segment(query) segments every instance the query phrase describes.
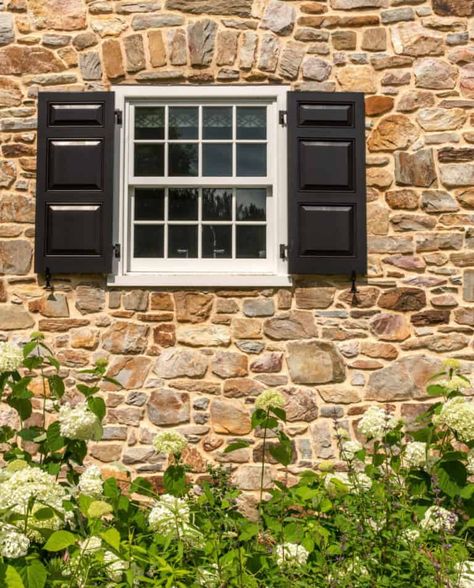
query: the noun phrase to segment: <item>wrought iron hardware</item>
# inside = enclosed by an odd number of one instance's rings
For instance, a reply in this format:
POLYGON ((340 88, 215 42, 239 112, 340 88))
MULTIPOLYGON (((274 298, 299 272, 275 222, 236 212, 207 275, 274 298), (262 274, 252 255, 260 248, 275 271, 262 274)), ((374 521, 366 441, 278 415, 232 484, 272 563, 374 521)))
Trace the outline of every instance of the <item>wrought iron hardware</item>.
POLYGON ((279 124, 282 126, 287 126, 287 111, 285 110, 280 110, 279 113, 279 124))
POLYGON ((114 256, 116 259, 120 259, 121 257, 121 244, 119 243, 117 243, 113 245, 114 256))
POLYGON ((116 123, 118 125, 122 125, 123 119, 122 112, 119 108, 114 111, 116 123))
POLYGON ((288 245, 282 244, 281 243, 279 247, 280 253, 280 257, 282 260, 286 260, 288 258, 287 254, 288 250, 288 245))

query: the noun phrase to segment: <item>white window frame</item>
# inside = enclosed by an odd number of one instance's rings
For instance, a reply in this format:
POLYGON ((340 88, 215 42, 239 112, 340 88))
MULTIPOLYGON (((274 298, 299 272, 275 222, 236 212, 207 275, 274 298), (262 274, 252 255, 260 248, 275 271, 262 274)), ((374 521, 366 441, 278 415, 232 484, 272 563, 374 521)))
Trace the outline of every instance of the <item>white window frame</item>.
MULTIPOLYGON (((123 125, 117 125, 115 162, 117 160, 114 196, 114 242, 121 245, 121 257, 115 260, 113 273, 108 276, 108 286, 167 286, 171 287, 198 286, 234 287, 241 286, 291 286, 291 278, 288 274, 288 261, 280 258, 279 244, 288 244, 287 223, 287 134, 285 125, 279 124, 279 111, 286 111, 288 86, 223 85, 203 86, 120 86, 111 88, 115 93, 116 108, 122 112, 123 125), (230 102, 259 102, 267 104, 268 135, 267 139, 269 147, 267 154, 268 173, 266 178, 206 178, 206 186, 234 187, 240 184, 272 185, 274 192, 270 198, 275 198, 267 216, 267 260, 250 259, 236 260, 211 260, 219 269, 213 273, 202 267, 186 270, 186 264, 180 263, 181 259, 166 259, 169 269, 162 263, 160 267, 137 271, 130 271, 130 231, 131 227, 129 185, 131 171, 131 111, 134 104, 172 103, 189 104, 204 101, 219 103, 219 100, 230 102), (246 267, 251 264, 255 267, 246 271, 246 267)), ((193 177, 174 184, 178 186, 193 185, 193 177)), ((164 178, 160 185, 173 187, 173 178, 164 178)), ((140 178, 140 185, 150 184, 155 186, 155 182, 140 178)))

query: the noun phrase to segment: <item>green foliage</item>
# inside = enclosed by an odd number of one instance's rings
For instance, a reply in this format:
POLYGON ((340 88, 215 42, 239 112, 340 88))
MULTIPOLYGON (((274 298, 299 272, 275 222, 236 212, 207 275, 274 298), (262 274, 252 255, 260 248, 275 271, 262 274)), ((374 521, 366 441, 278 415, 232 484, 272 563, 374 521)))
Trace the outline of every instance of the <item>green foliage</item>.
MULTIPOLYGON (((347 446, 342 423, 335 422, 335 436, 341 456, 340 463, 320 463, 320 468, 301 472, 296 479, 292 467, 295 452, 292 440, 285 431, 286 415, 278 391, 272 390, 252 413, 252 426, 259 439, 261 462, 260 500, 251 499, 234 487, 229 467, 210 467, 199 488, 192 486, 181 454, 171 455, 162 479, 166 494, 161 498, 147 479, 135 478, 125 491, 114 477, 86 484, 80 474, 87 452, 87 440, 100 438, 106 407, 101 394, 101 381, 117 383, 106 376, 106 363, 84 371, 88 378, 74 387, 98 421, 88 438, 71 438, 54 417, 69 392, 58 363, 38 333, 23 348, 23 366, 16 371, 0 373, 2 400, 17 411, 21 425, 0 427, 5 467, 0 470, 0 583, 7 588, 94 588, 99 586, 185 588, 308 588, 407 588, 460 587, 459 563, 472 559, 474 521, 473 440, 462 443, 456 426, 443 416, 447 401, 460 395, 464 378, 452 363, 428 385, 429 395, 443 398, 418 419, 418 430, 408 434, 401 423, 393 423, 364 446, 347 446), (47 495, 30 496, 25 510, 1 508, 2 483, 25 470, 48 473, 53 495, 58 488, 65 490, 62 501, 50 503, 47 495), (1 539, 13 529, 30 543, 16 554, 6 551, 1 539), (31 390, 33 379, 40 377, 43 383, 43 404, 40 410, 31 390), (271 488, 265 486, 268 461, 279 473, 271 488), (428 516, 432 507, 441 508, 433 522, 428 516), (37 415, 34 426, 25 422, 33 412, 37 415)), ((250 447, 248 439, 229 443, 224 453, 250 447)))

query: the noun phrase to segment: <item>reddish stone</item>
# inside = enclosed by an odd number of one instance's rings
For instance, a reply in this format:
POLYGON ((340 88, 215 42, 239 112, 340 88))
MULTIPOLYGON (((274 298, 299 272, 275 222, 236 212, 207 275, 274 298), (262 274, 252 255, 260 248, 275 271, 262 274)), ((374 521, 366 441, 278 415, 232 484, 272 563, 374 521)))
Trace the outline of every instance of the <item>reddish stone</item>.
POLYGON ((150 421, 154 424, 159 426, 166 425, 174 425, 190 421, 190 403, 188 393, 176 392, 165 389, 151 391, 150 399, 147 404, 147 411, 150 421))
POLYGON ((393 107, 394 103, 394 99, 389 96, 374 95, 376 96, 367 96, 365 100, 366 114, 368 116, 377 116, 385 113, 390 111, 393 107))
POLYGON ((42 47, 29 47, 12 45, 4 48, 0 49, 0 74, 11 75, 39 74, 44 73, 60 72, 66 69, 64 65, 56 56, 52 51, 42 47))
POLYGON ((396 288, 385 292, 381 295, 378 301, 378 305, 382 308, 400 311, 418 311, 426 305, 426 295, 423 290, 416 288, 396 288))
POLYGON ((406 339, 410 336, 410 328, 404 316, 395 314, 383 313, 378 315, 371 321, 370 326, 372 333, 382 340, 389 341, 402 341, 406 339))
POLYGON ((158 326, 153 329, 153 339, 156 344, 162 347, 170 347, 176 344, 176 330, 174 325, 170 324, 163 324, 158 326))

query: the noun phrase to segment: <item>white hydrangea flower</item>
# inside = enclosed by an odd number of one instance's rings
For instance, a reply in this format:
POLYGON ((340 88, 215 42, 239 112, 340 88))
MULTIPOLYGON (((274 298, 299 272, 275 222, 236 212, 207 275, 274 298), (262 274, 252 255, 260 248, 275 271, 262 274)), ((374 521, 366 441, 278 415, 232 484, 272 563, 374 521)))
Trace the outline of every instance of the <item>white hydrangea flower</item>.
POLYGON ((181 433, 174 431, 164 431, 156 435, 153 441, 153 445, 157 453, 161 453, 169 455, 173 455, 180 454, 187 447, 188 443, 185 437, 181 433))
POLYGON ((470 383, 456 374, 449 379, 438 380, 435 384, 442 386, 446 389, 448 393, 457 392, 470 387, 470 383))
POLYGON ((275 552, 277 563, 280 567, 295 565, 305 565, 309 556, 309 552, 302 546, 298 544, 287 542, 277 546, 275 552))
POLYGON ((456 581, 455 588, 474 588, 474 560, 467 560, 459 563, 455 567, 456 576, 456 581))
POLYGON ((262 410, 267 411, 271 408, 277 408, 282 409, 285 405, 285 400, 281 392, 277 390, 273 389, 267 389, 260 394, 257 398, 255 402, 255 407, 262 410))
POLYGON ((474 440, 474 404, 462 397, 455 397, 445 402, 439 415, 433 416, 433 423, 437 425, 443 425, 448 427, 457 434, 460 440, 467 443, 474 440))
POLYGON ((16 559, 25 556, 28 552, 30 544, 30 540, 25 534, 20 532, 12 525, 3 525, 0 530, 0 556, 7 558, 16 559))
POLYGON ((89 440, 93 439, 98 440, 100 437, 101 429, 100 422, 96 415, 90 410, 86 403, 82 403, 73 407, 68 404, 61 406, 59 412, 60 434, 70 439, 83 440, 89 440))
POLYGON ((124 573, 128 568, 128 564, 112 552, 106 551, 104 554, 104 562, 107 575, 112 581, 117 583, 120 582, 124 573))
POLYGON ((452 533, 454 530, 458 521, 458 516, 454 513, 442 507, 434 505, 427 509, 420 524, 421 528, 437 532, 441 532, 452 533))
POLYGON ((207 568, 198 568, 197 573, 198 584, 207 588, 219 588, 221 584, 219 576, 219 573, 217 564, 212 564, 207 568))
POLYGON ((341 451, 341 458, 348 461, 352 461, 356 458, 355 454, 362 450, 363 448, 362 444, 355 440, 353 441, 347 441, 342 444, 341 451))
POLYGON ((467 457, 467 461, 466 468, 468 472, 470 475, 474 475, 474 449, 472 449, 468 452, 467 457))
POLYGON ((10 372, 18 370, 21 366, 23 362, 23 353, 21 348, 8 342, 0 342, 0 372, 10 372))
POLYGON ((91 536, 79 542, 79 546, 83 554, 87 554, 88 555, 94 553, 99 550, 102 546, 102 541, 100 537, 95 536, 91 536))
POLYGON ((387 433, 395 428, 397 424, 397 419, 381 408, 377 406, 371 406, 363 415, 358 425, 358 430, 364 435, 369 438, 376 439, 380 439, 387 433))
POLYGON ((365 473, 361 472, 349 474, 345 472, 335 472, 327 475, 324 482, 326 488, 330 494, 336 494, 341 491, 344 491, 344 488, 341 488, 338 482, 343 484, 347 489, 348 492, 353 492, 357 494, 370 490, 372 486, 372 480, 365 473))
POLYGON ((405 529, 401 534, 402 539, 409 543, 417 541, 420 537, 420 533, 418 529, 412 528, 408 528, 410 529, 405 529))
POLYGON ((151 530, 167 534, 172 533, 182 533, 184 527, 190 524, 190 510, 188 505, 184 499, 178 498, 168 494, 163 494, 155 504, 149 513, 148 520, 151 530))
POLYGON ((103 491, 103 480, 101 475, 101 471, 99 467, 95 465, 91 465, 86 468, 79 478, 78 486, 80 493, 89 496, 94 497, 101 496, 103 491))
MULTIPOLYGON (((69 497, 66 489, 57 482, 54 477, 35 467, 27 466, 15 471, 4 481, 0 485, 0 510, 5 510, 22 515, 26 515, 30 498, 35 500, 32 511, 29 515, 28 536, 36 541, 43 541, 41 534, 31 527, 42 528, 57 530, 64 526, 64 520, 55 513, 49 518, 39 520, 35 518, 35 512, 47 506, 67 517, 66 513, 63 507, 63 502, 69 497)), ((19 525, 23 525, 23 521, 19 521, 19 525)))
POLYGON ((403 465, 408 468, 420 468, 426 465, 426 455, 427 447, 426 443, 422 442, 415 442, 417 441, 407 443, 403 457, 403 465))

